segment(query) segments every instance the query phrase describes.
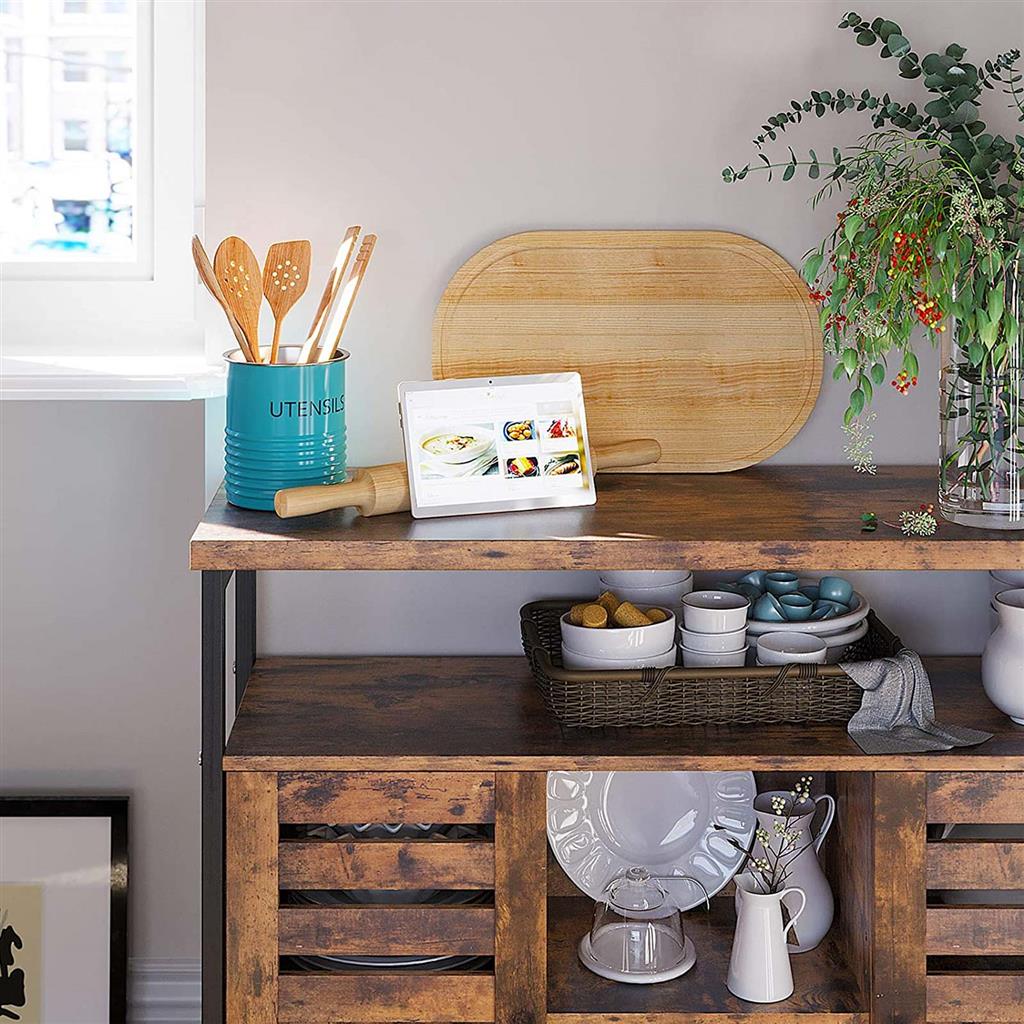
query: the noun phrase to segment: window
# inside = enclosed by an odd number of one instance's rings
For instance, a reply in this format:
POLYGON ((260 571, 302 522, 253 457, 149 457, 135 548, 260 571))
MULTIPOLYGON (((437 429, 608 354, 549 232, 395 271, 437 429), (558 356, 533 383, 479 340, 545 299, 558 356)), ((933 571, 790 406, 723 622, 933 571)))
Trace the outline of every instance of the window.
POLYGON ((85 15, 88 11, 87 0, 64 0, 63 5, 63 13, 66 15, 85 15))
POLYGON ((104 12, 109 15, 122 15, 128 13, 128 5, 127 0, 104 0, 104 12))
POLYGON ((107 51, 104 62, 106 79, 108 83, 125 83, 129 81, 130 68, 127 53, 121 49, 113 51, 107 51))
POLYGON ((20 16, 21 12, 21 5, 20 0, 0 0, 0 16, 8 15, 15 17, 20 16))
POLYGON ((63 121, 63 148, 67 151, 86 151, 88 147, 88 126, 86 121, 79 119, 69 119, 63 121))
POLYGON ((63 63, 63 82, 88 82, 88 56, 85 51, 65 50, 61 59, 63 63))

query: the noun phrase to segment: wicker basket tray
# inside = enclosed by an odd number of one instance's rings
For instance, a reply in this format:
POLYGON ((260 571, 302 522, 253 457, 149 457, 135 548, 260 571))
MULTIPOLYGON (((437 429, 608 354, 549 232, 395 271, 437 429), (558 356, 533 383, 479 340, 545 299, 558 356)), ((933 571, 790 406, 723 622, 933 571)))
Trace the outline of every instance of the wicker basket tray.
MULTIPOLYGON (((520 610, 523 646, 547 707, 565 728, 642 727, 718 724, 790 723, 848 721, 860 707, 862 690, 838 666, 806 664, 764 668, 666 668, 601 672, 563 669, 561 661, 560 618, 574 602, 553 600, 528 603, 520 610)), ((858 661, 893 655, 903 647, 899 639, 870 612, 867 635, 849 646, 844 660, 858 661)))

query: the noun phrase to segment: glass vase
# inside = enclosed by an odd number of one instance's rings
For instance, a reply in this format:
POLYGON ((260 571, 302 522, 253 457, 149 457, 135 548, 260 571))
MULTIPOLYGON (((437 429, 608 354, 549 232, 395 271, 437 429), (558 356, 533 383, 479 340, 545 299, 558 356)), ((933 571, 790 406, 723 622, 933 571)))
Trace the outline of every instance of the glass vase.
MULTIPOLYGON (((940 393, 940 449, 939 508, 944 518, 958 524, 993 529, 1024 530, 1024 339, 1019 335, 1012 344, 1005 344, 1005 334, 1000 331, 998 343, 978 360, 970 357, 971 345, 978 340, 957 326, 943 335, 940 393)), ((1006 278, 1005 307, 1021 314, 1021 277, 1015 274, 1006 278)))

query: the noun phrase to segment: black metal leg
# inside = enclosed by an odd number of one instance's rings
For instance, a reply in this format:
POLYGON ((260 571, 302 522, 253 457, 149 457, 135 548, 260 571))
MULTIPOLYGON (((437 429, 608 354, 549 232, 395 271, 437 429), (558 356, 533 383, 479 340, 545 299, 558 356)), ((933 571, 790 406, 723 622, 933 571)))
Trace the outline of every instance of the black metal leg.
POLYGON ((202 899, 201 922, 202 959, 202 1024, 224 1024, 224 785, 221 764, 225 735, 225 589, 231 576, 231 571, 203 571, 202 576, 202 723, 201 732, 202 818, 201 837, 202 899))
POLYGON ((235 709, 240 705, 256 657, 256 571, 235 571, 235 601, 236 605, 235 622, 235 709))

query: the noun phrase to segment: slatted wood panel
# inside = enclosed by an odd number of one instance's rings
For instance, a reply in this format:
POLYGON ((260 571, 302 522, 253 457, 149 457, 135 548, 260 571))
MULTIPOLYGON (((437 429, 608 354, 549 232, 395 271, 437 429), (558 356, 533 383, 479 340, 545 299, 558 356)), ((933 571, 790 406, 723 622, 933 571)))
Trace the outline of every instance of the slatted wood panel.
POLYGON ((489 956, 494 954, 494 909, 486 906, 424 906, 368 905, 360 907, 283 907, 279 915, 279 950, 282 955, 340 954, 361 955, 458 955, 489 956))
POLYGON ((441 973, 429 975, 390 975, 356 973, 343 975, 282 975, 280 979, 279 1020, 284 1024, 334 1024, 338 1021, 379 1024, 394 1022, 485 1022, 494 1020, 494 977, 487 975, 441 973))
POLYGON ((277 1018, 278 953, 276 936, 278 895, 277 862, 277 777, 272 773, 230 773, 226 783, 226 900, 229 911, 226 918, 226 1014, 229 1024, 272 1024, 277 1018))
POLYGON ((988 840, 969 840, 965 841, 946 841, 929 843, 927 848, 928 886, 933 889, 991 890, 1024 888, 1024 841, 1005 842, 988 840))
POLYGON ((288 841, 281 844, 279 852, 279 874, 281 889, 385 889, 434 888, 455 890, 492 889, 494 884, 494 848, 491 843, 479 841, 366 841, 326 842, 288 841))
POLYGON ((927 912, 927 938, 929 955, 1013 955, 1024 954, 1024 908, 983 906, 957 906, 955 907, 929 908, 927 912))
POLYGON ((1006 974, 996 973, 977 975, 961 973, 928 976, 927 982, 927 1020, 936 1024, 959 1024, 963 1022, 984 1022, 988 1024, 1019 1024, 1024 1018, 1024 974, 1006 974))
POLYGON ((1024 822, 1024 772, 966 772, 960 773, 938 772, 928 773, 928 818, 929 822, 983 824, 1024 822))
POLYGON ((393 772, 286 772, 279 775, 279 817, 282 822, 356 823, 370 821, 393 823, 423 822, 442 823, 488 823, 494 821, 494 777, 490 774, 439 771, 402 774, 393 772))
POLYGON ((547 1005, 547 922, 546 871, 548 847, 546 831, 546 772, 524 772, 520 773, 499 773, 497 777, 497 819, 495 829, 495 900, 496 904, 495 961, 496 1019, 500 1024, 544 1024, 547 1005))

